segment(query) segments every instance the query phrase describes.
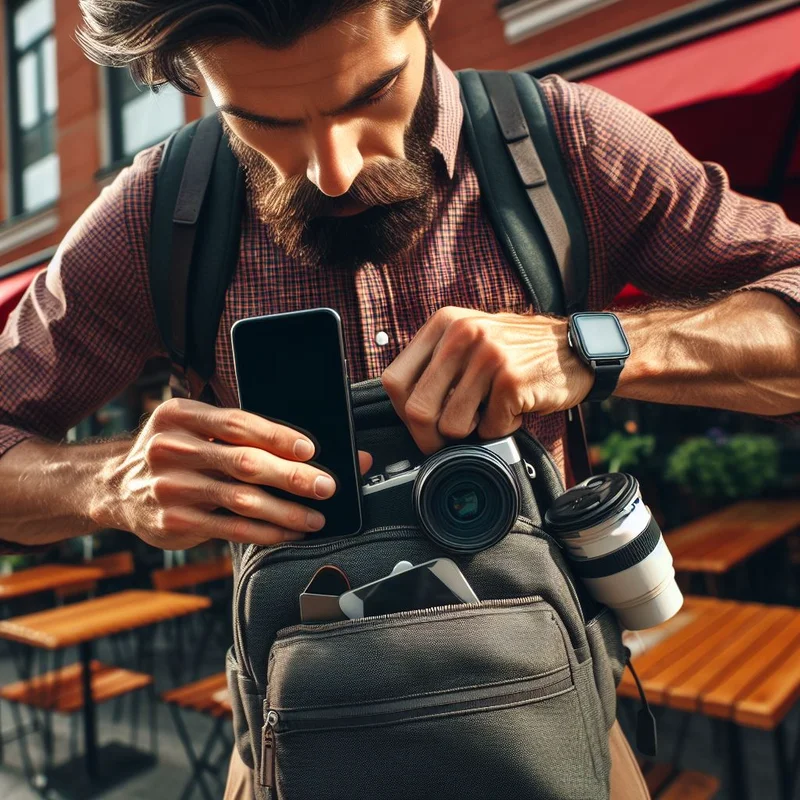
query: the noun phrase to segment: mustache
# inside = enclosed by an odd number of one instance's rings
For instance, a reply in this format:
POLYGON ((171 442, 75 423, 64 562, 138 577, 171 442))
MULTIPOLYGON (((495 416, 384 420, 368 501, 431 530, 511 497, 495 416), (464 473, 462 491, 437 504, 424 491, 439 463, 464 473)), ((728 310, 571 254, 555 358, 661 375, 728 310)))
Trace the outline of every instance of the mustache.
POLYGON ((292 220, 305 223, 314 218, 332 214, 349 202, 355 201, 368 207, 387 206, 404 201, 416 199, 426 193, 428 186, 427 174, 421 166, 404 159, 381 158, 363 168, 345 195, 332 197, 325 194, 305 176, 293 176, 280 183, 263 195, 259 204, 262 212, 267 218, 277 220, 292 220))

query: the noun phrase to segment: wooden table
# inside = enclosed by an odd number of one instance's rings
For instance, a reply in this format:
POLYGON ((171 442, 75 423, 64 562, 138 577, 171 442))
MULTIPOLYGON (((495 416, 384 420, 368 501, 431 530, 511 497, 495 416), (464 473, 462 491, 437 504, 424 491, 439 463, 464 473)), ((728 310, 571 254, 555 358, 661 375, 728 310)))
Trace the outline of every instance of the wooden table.
POLYGON ((49 564, 45 564, 18 571, 6 576, 0 577, 0 602, 8 601, 32 594, 56 590, 78 584, 96 581, 103 577, 100 569, 89 566, 49 564))
POLYGON ((121 632, 149 626, 165 620, 184 616, 208 608, 211 602, 208 598, 192 595, 141 590, 130 590, 45 611, 17 617, 0 622, 0 637, 34 647, 53 651, 76 645, 79 649, 82 674, 86 772, 92 779, 97 775, 95 705, 92 690, 92 641, 121 632))
MULTIPOLYGON (((746 797, 746 777, 740 743, 741 725, 772 732, 783 796, 790 799, 794 782, 792 758, 786 751, 784 719, 800 697, 800 609, 709 598, 687 597, 684 607, 674 619, 657 628, 642 632, 641 639, 648 649, 631 659, 650 703, 710 717, 727 743, 725 754, 727 789, 735 797, 746 797)), ((636 684, 627 670, 619 687, 620 696, 638 699, 636 684)))
POLYGON ((729 572, 755 554, 784 537, 800 526, 800 500, 758 500, 741 502, 687 524, 665 534, 665 540, 673 557, 676 571, 705 573, 713 578, 729 572))

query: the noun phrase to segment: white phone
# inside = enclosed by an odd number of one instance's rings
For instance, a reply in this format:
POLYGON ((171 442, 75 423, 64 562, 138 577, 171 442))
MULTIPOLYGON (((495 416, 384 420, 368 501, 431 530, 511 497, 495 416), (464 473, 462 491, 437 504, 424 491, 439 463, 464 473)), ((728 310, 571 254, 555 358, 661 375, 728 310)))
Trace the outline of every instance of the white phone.
POLYGON ((355 619, 410 610, 419 610, 439 606, 466 603, 478 603, 479 599, 456 564, 449 558, 439 558, 414 566, 401 561, 389 575, 344 593, 339 598, 339 607, 348 618, 355 619))

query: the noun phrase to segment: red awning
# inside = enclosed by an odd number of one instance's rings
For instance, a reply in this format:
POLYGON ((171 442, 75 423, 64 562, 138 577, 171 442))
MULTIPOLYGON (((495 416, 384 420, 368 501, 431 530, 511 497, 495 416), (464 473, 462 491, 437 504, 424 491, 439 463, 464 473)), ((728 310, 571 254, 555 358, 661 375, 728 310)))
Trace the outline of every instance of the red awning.
POLYGON ((0 281, 0 331, 4 328, 8 316, 17 304, 37 273, 42 270, 42 264, 31 269, 13 275, 0 281))
POLYGON ((768 17, 589 78, 584 81, 625 101, 652 116, 673 110, 725 97, 766 92, 788 79, 800 69, 800 8, 768 17))

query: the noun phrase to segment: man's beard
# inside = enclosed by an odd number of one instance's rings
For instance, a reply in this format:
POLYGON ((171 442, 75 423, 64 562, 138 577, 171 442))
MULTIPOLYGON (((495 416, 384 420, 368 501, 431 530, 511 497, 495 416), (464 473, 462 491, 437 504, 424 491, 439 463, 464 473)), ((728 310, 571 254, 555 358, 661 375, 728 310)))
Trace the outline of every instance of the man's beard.
POLYGON ((290 255, 322 267, 352 270, 369 262, 383 263, 410 249, 419 239, 431 219, 434 181, 434 153, 431 141, 436 127, 438 115, 432 45, 428 39, 423 88, 404 139, 405 159, 380 158, 364 166, 345 196, 331 197, 324 194, 304 174, 280 181, 274 168, 264 156, 240 140, 222 120, 233 151, 244 170, 258 216, 270 229, 272 239, 290 255), (355 201, 368 207, 365 211, 352 216, 330 217, 331 212, 349 205, 355 201))

